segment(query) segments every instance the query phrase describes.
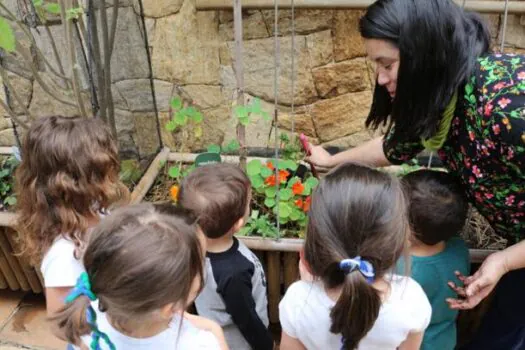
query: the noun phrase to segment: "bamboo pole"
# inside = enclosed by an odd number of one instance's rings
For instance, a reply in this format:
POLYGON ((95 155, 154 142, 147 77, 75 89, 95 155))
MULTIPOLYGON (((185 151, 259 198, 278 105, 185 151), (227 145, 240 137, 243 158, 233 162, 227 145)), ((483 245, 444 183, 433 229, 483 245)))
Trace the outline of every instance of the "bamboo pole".
POLYGON ((166 147, 157 155, 142 178, 137 185, 131 195, 131 204, 135 204, 140 202, 144 197, 147 193, 150 188, 153 184, 161 168, 163 163, 167 160, 169 153, 169 148, 166 147))
POLYGON ((280 281, 281 265, 280 256, 280 252, 269 252, 267 255, 267 270, 268 268, 267 277, 268 300, 269 318, 270 323, 279 323, 279 318, 278 306, 280 299, 281 294, 280 281))
MULTIPOLYGON (((242 52, 243 50, 243 32, 242 7, 241 0, 233 0, 234 8, 234 21, 235 65, 234 64, 237 89, 237 106, 241 106, 244 105, 244 81, 243 58, 242 52)), ((247 154, 246 139, 246 127, 238 120, 236 128, 237 137, 240 147, 240 160, 239 162, 242 169, 246 169, 246 158, 247 154)), ((234 115, 235 110, 231 111, 234 115)))
MULTIPOLYGON (((294 7, 298 9, 365 9, 372 4, 375 0, 332 0, 328 1, 320 0, 294 0, 294 7)), ((465 5, 465 10, 474 11, 482 13, 504 13, 505 2, 500 1, 479 1, 468 0, 465 5)), ((232 0, 196 0, 196 10, 232 10, 232 0)), ((273 9, 275 4, 274 0, 243 0, 243 9, 273 9)), ((525 13, 525 1, 508 1, 508 13, 525 13)), ((292 4, 290 0, 277 0, 279 8, 286 9, 290 9, 292 4)), ((462 6, 462 0, 455 0, 456 4, 462 6)))

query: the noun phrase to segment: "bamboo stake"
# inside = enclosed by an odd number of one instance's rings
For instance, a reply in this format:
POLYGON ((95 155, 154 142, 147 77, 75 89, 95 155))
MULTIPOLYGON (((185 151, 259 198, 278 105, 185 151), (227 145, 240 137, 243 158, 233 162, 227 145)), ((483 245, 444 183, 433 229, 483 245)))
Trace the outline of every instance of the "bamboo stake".
MULTIPOLYGON (((332 0, 328 1, 320 0, 294 0, 294 8, 305 9, 365 9, 372 4, 375 0, 332 0)), ((469 11, 474 11, 482 13, 504 13, 504 3, 497 1, 475 1, 469 0, 466 4, 465 9, 469 11)), ((232 5, 231 0, 196 0, 196 10, 232 10, 232 5)), ((244 9, 274 9, 274 0, 243 0, 242 4, 244 9)), ((508 13, 525 13, 525 2, 521 1, 509 1, 508 6, 508 13)), ((279 8, 290 9, 292 4, 290 0, 277 0, 279 8)), ((456 3, 461 6, 461 0, 455 0, 456 3)))
POLYGON ((87 118, 87 114, 82 97, 80 89, 80 81, 78 72, 79 68, 76 58, 75 47, 73 35, 73 28, 71 20, 67 19, 66 14, 66 9, 72 8, 70 1, 64 0, 60 0, 61 16, 63 22, 67 40, 68 51, 71 65, 72 75, 72 81, 73 91, 77 101, 78 105, 77 107, 80 113, 83 118, 87 118))
POLYGON ((267 256, 267 270, 268 268, 267 277, 268 301, 269 317, 270 323, 279 323, 279 318, 278 306, 280 299, 280 277, 281 269, 280 252, 269 252, 267 256))
POLYGON ((283 254, 284 263, 284 285, 286 290, 292 283, 298 280, 299 276, 298 261, 299 263, 299 256, 297 253, 287 252, 283 254))
POLYGON ((155 158, 142 178, 136 186, 134 190, 131 194, 130 204, 134 204, 138 203, 143 200, 148 191, 153 184, 161 168, 163 163, 167 160, 169 153, 169 148, 164 148, 155 158))
POLYGON ((104 92, 103 99, 105 100, 106 104, 107 121, 111 128, 114 137, 117 137, 116 122, 115 124, 113 104, 111 93, 111 50, 112 50, 109 46, 109 36, 107 16, 107 10, 106 6, 102 6, 99 11, 101 15, 102 41, 102 50, 104 54, 103 58, 104 72, 103 78, 104 88, 104 92))
POLYGON ((92 40, 92 48, 90 56, 94 61, 95 65, 95 72, 97 80, 98 95, 99 99, 99 115, 104 122, 108 123, 107 116, 107 107, 105 97, 106 96, 105 89, 103 67, 102 67, 100 46, 99 42, 97 26, 97 21, 93 4, 93 1, 88 1, 88 9, 87 13, 88 17, 88 24, 89 30, 91 34, 92 40))
MULTIPOLYGON (((237 106, 244 106, 244 83, 243 60, 243 36, 242 13, 242 7, 241 0, 233 0, 234 8, 234 25, 235 47, 235 73, 237 88, 236 92, 237 94, 237 106)), ((240 145, 240 165, 242 169, 246 169, 246 158, 247 154, 246 141, 246 128, 239 120, 236 127, 237 138, 240 145)))

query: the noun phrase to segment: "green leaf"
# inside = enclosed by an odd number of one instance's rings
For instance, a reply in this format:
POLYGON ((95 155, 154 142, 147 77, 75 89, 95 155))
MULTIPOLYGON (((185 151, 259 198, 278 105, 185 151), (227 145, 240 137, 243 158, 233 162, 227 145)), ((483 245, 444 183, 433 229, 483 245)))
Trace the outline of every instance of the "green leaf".
POLYGON ((319 184, 319 180, 317 178, 313 177, 310 177, 303 183, 306 184, 312 189, 314 189, 319 184))
POLYGON ((201 123, 203 121, 203 117, 202 113, 198 112, 196 112, 192 117, 194 122, 197 123, 201 123))
POLYGON ((44 5, 44 9, 49 13, 53 14, 58 15, 61 13, 61 7, 59 4, 55 3, 48 3, 44 5))
POLYGON ((265 178, 269 177, 270 176, 275 173, 271 170, 271 169, 265 166, 264 165, 261 169, 260 174, 265 178))
POLYGON ((5 198, 4 203, 10 206, 16 205, 17 201, 16 197, 12 196, 9 196, 5 198))
POLYGON ((287 188, 280 191, 279 197, 281 201, 286 201, 290 200, 293 196, 293 191, 290 189, 287 188))
POLYGON ((172 120, 167 123, 166 123, 165 127, 167 131, 172 132, 176 130, 177 126, 177 123, 176 125, 175 121, 172 120))
POLYGON ((179 177, 181 172, 179 167, 177 166, 171 166, 168 171, 168 175, 173 178, 177 178, 179 177))
POLYGON ((194 130, 194 135, 196 139, 200 139, 202 137, 203 133, 202 127, 200 125, 196 125, 193 130, 194 130))
POLYGON ((184 114, 182 110, 178 111, 179 112, 174 113, 174 117, 173 120, 176 125, 181 125, 181 126, 186 124, 188 118, 186 114, 184 114))
POLYGON ((247 164, 247 174, 250 176, 252 176, 260 174, 262 165, 260 161, 256 159, 252 160, 247 164))
POLYGON ((171 99, 170 104, 171 108, 175 110, 178 110, 182 108, 182 101, 179 97, 175 97, 171 99))
POLYGON ((191 106, 188 107, 184 109, 186 115, 191 117, 193 118, 198 112, 195 107, 191 106))
POLYGON ((241 119, 242 118, 247 118, 249 115, 249 113, 248 109, 244 106, 236 106, 234 109, 234 114, 237 118, 241 119))
POLYGON ((297 163, 291 160, 279 160, 278 165, 279 170, 284 170, 288 169, 292 171, 298 170, 297 169, 298 166, 297 163))
POLYGON ((44 1, 42 0, 33 0, 33 5, 36 7, 42 7, 44 3, 44 1))
POLYGON ((262 111, 261 106, 261 102, 259 98, 254 98, 252 103, 250 107, 250 111, 253 113, 260 114, 262 111))
POLYGON ((266 198, 264 202, 264 205, 268 207, 269 208, 270 208, 274 207, 276 203, 275 199, 271 198, 266 198))
POLYGON ((70 20, 77 19, 84 13, 82 8, 78 7, 76 8, 71 8, 66 11, 66 20, 70 20))
POLYGON ((239 117, 239 123, 244 126, 248 126, 250 123, 250 119, 247 115, 246 117, 239 117))
POLYGON ((224 152, 228 152, 230 153, 235 152, 240 149, 240 145, 238 141, 234 139, 235 140, 231 140, 224 148, 224 152))
POLYGON ((207 146, 207 151, 213 153, 221 153, 221 147, 218 145, 214 144, 207 146))
POLYGON ((301 217, 302 212, 301 211, 297 209, 293 209, 291 214, 290 215, 290 220, 295 221, 299 220, 301 217))
POLYGON ((250 217, 252 219, 257 219, 259 216, 259 211, 257 210, 252 210, 250 217))
POLYGON ((309 196, 311 194, 312 190, 311 186, 309 184, 303 183, 304 187, 304 189, 302 193, 300 194, 304 196, 309 196))
POLYGON ((277 191, 276 187, 273 186, 268 188, 265 191, 265 195, 269 198, 275 198, 277 191))
POLYGON ((264 180, 260 175, 256 175, 254 176, 250 176, 250 180, 252 184, 252 186, 256 189, 260 189, 262 190, 263 185, 264 187, 264 180))
POLYGON ((16 46, 14 33, 10 25, 6 19, 2 17, 0 17, 0 48, 1 48, 8 52, 12 52, 14 51, 16 46))
POLYGON ((292 210, 288 203, 283 202, 279 202, 278 206, 279 210, 279 217, 282 218, 287 218, 291 215, 292 211, 292 210))
POLYGON ((470 84, 466 84, 465 89, 465 93, 468 95, 472 94, 473 90, 473 86, 470 84))
POLYGON ((192 164, 190 167, 182 171, 182 177, 185 177, 191 173, 196 168, 195 164, 192 164))

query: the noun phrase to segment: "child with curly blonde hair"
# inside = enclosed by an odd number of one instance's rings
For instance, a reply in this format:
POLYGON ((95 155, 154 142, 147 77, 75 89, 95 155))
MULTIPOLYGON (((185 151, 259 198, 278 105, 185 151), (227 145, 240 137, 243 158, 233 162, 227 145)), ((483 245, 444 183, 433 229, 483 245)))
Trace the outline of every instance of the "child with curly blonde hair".
POLYGON ((47 309, 49 316, 64 305, 64 299, 84 269, 79 254, 90 228, 98 223, 101 217, 113 204, 127 196, 128 192, 125 186, 119 181, 119 170, 118 147, 109 129, 101 120, 53 116, 36 120, 27 132, 22 147, 22 160, 16 172, 16 189, 18 201, 18 214, 17 227, 21 240, 21 252, 33 265, 39 265, 44 281, 47 303, 47 309))

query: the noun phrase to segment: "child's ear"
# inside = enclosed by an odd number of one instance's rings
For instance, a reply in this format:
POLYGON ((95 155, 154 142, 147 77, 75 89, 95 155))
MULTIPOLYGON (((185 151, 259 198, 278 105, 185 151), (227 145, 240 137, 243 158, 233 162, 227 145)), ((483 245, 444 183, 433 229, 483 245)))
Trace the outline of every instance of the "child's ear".
POLYGON ((244 217, 242 217, 234 224, 233 228, 233 232, 235 233, 239 231, 245 224, 246 222, 246 218, 244 217))
POLYGON ((174 303, 169 303, 161 308, 160 310, 160 314, 162 318, 168 319, 172 318, 175 313, 180 311, 180 308, 174 303))

